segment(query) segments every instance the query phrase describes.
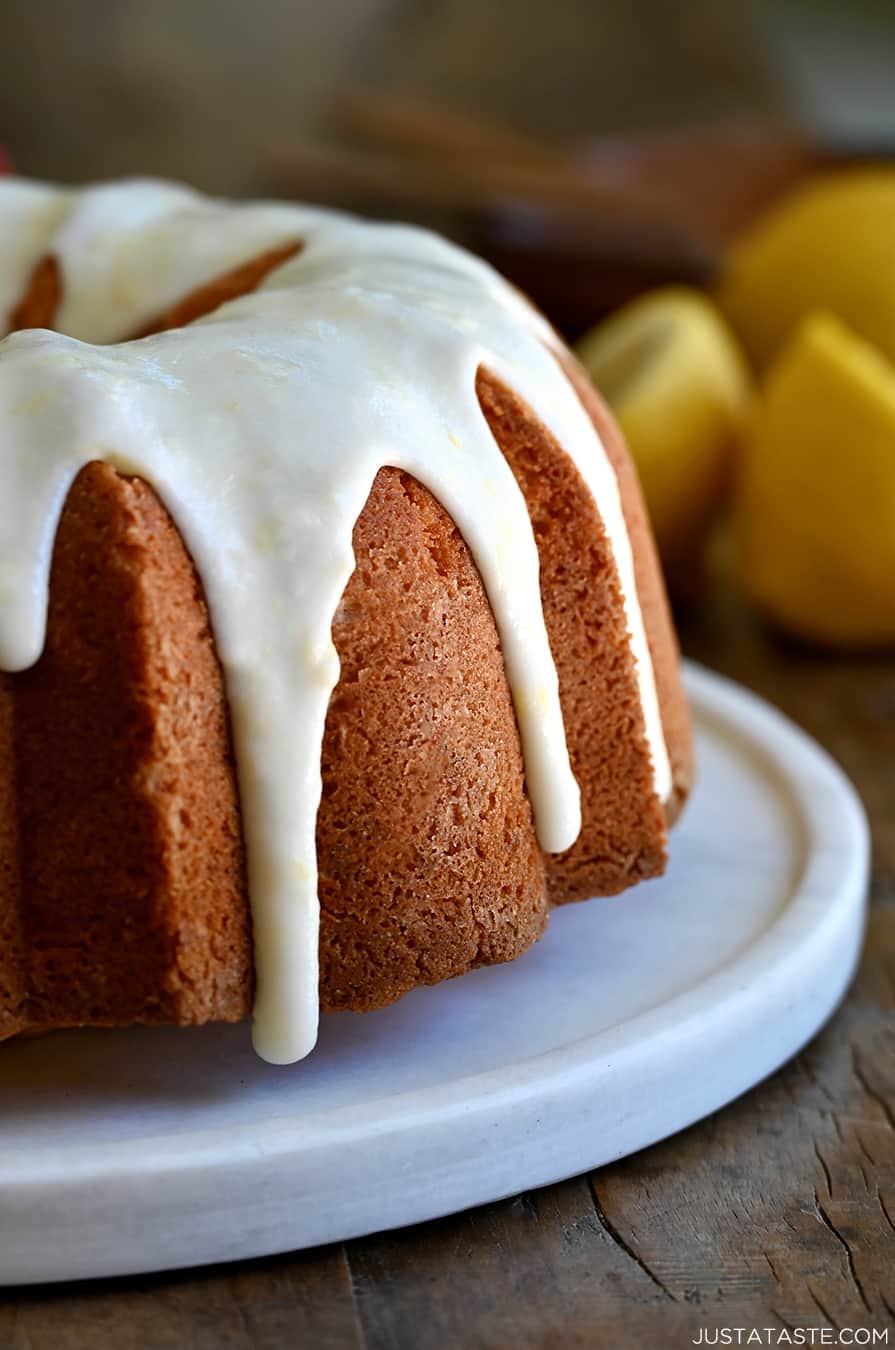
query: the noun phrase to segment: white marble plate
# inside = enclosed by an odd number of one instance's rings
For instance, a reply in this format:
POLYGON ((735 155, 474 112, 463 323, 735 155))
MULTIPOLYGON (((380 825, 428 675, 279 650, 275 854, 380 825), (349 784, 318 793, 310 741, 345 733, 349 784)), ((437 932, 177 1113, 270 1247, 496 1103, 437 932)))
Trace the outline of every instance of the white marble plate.
POLYGON ((860 804, 842 773, 815 744, 766 704, 718 677, 691 667, 687 677, 698 729, 699 785, 674 838, 669 874, 621 897, 554 913, 546 939, 516 963, 415 993, 390 1009, 362 1017, 345 1014, 325 1018, 320 1045, 310 1060, 290 1069, 268 1067, 253 1057, 246 1027, 72 1032, 0 1046, 0 1281, 11 1283, 103 1276, 221 1261, 298 1248, 419 1221, 557 1180, 640 1149, 717 1109, 779 1066, 811 1037, 835 1008, 853 974, 863 931, 868 858, 868 833, 860 804))

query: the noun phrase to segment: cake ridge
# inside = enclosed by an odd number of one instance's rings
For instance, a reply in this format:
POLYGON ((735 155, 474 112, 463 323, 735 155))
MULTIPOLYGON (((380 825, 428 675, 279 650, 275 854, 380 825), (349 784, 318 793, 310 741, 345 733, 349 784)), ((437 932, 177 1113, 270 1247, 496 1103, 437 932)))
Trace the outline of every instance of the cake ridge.
MULTIPOLYGON (((163 237, 183 240, 214 217, 235 222, 203 265, 217 269, 227 249, 272 248, 289 236, 302 244, 299 254, 270 272, 255 292, 230 301, 187 327, 109 346, 46 331, 13 333, 0 345, 0 418, 7 431, 0 462, 0 561, 0 667, 21 670, 39 657, 53 538, 66 493, 82 466, 98 459, 150 483, 171 513, 205 585, 230 705, 247 851, 258 977, 254 1042, 272 1062, 290 1062, 310 1050, 316 1030, 317 979, 315 818, 320 795, 320 750, 327 707, 340 673, 330 630, 354 562, 350 536, 381 467, 411 473, 447 509, 473 555, 495 616, 522 740, 527 783, 542 849, 559 853, 572 844, 580 823, 577 789, 568 759, 557 679, 538 592, 538 556, 524 498, 480 408, 475 385, 483 369, 516 393, 569 455, 590 490, 611 541, 628 623, 658 797, 671 795, 671 773, 618 484, 596 432, 559 365, 546 323, 486 265, 422 230, 368 224, 292 206, 227 207, 172 185, 138 183, 65 194, 74 226, 42 241, 43 250, 59 259, 64 294, 79 254, 115 232, 114 218, 129 191, 137 196, 119 241, 125 254, 139 255, 140 225, 156 240, 136 270, 177 254, 174 276, 159 285, 163 297, 185 284, 180 255, 163 237)), ((80 313, 76 295, 61 311, 60 326, 107 336, 142 312, 132 295, 104 314, 101 285, 80 313)), ((121 279, 120 258, 108 266, 109 285, 121 279)), ((38 193, 33 205, 48 219, 50 200, 38 193)), ((0 278, 4 268, 4 234, 0 223, 0 278)))

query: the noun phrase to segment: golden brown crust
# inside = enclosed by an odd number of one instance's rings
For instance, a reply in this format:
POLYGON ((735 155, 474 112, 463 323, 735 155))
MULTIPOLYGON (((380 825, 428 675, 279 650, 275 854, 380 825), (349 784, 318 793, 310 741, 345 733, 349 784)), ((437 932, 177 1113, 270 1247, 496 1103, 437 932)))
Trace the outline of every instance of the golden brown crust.
MULTIPOLYGON (((251 945, 237 800, 222 681, 199 583, 173 524, 149 486, 93 463, 81 472, 66 503, 55 546, 46 650, 35 668, 14 677, 23 902, 8 905, 9 927, 24 922, 26 988, 10 989, 4 1034, 54 1025, 232 1020, 248 1015, 252 999, 251 945)), ((358 564, 338 609, 333 632, 343 671, 328 717, 322 760, 324 791, 317 833, 321 880, 321 997, 324 1008, 380 1007, 415 986, 462 973, 473 965, 511 959, 540 936, 546 916, 544 869, 524 788, 521 753, 496 630, 476 569, 453 523, 426 490, 396 470, 381 471, 353 535, 358 564)))
POLYGON ((635 467, 615 419, 584 370, 570 353, 565 353, 562 365, 597 432, 617 475, 623 510, 632 548, 638 593, 655 676, 663 727, 672 770, 672 795, 665 808, 668 825, 672 825, 682 810, 693 784, 694 766, 691 719, 681 679, 679 648, 658 554, 635 467))
POLYGON ((38 664, 13 678, 24 937, 27 949, 27 1015, 33 1025, 92 1022, 235 1020, 245 1015, 252 1000, 252 963, 240 829, 220 674, 194 569, 168 515, 147 485, 95 462, 83 469, 69 493, 53 556, 46 647, 38 664))
POLYGON ((483 370, 476 383, 483 412, 526 497, 541 560, 541 600, 559 680, 561 704, 572 767, 581 790, 582 830, 573 848, 547 859, 549 896, 554 903, 610 894, 662 871, 665 863, 665 822, 654 784, 620 587, 611 548, 593 499, 571 460, 519 398, 483 370))
POLYGON ((157 316, 138 331, 132 334, 131 338, 140 338, 187 325, 212 312, 226 302, 250 293, 255 290, 272 271, 297 255, 302 249, 302 241, 295 241, 269 250, 194 290, 179 302, 157 316))
POLYGON ((322 758, 324 787, 317 832, 321 906, 321 997, 324 1008, 382 1006, 418 984, 434 983, 479 965, 512 959, 539 937, 547 920, 544 869, 524 788, 521 750, 497 633, 478 572, 454 523, 427 490, 404 473, 382 469, 354 531, 356 567, 334 620, 333 631, 342 673, 330 703, 322 758))
POLYGON ((31 273, 23 295, 8 317, 7 328, 9 332, 31 328, 52 328, 62 293, 62 285, 59 264, 53 256, 47 256, 39 261, 31 273))
MULTIPOLYGON (((186 325, 212 312, 224 303, 252 292, 276 268, 297 255, 302 249, 302 241, 294 241, 267 251, 200 286, 129 336, 135 339, 186 325)), ((62 296, 62 279, 58 260, 51 255, 43 258, 32 271, 23 295, 9 316, 7 332, 31 328, 52 328, 62 296)))

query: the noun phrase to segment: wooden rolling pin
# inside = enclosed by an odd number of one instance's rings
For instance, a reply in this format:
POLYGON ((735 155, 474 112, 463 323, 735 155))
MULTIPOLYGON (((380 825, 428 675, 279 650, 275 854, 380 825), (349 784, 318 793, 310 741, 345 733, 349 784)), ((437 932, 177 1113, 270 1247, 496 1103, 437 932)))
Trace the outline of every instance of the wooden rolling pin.
POLYGON ((798 127, 752 124, 605 137, 568 143, 550 141, 478 121, 455 111, 374 91, 354 90, 339 94, 322 109, 320 142, 281 144, 264 158, 264 185, 298 197, 381 215, 411 218, 440 229, 486 257, 532 297, 569 338, 641 290, 672 281, 707 285, 715 274, 723 248, 735 231, 806 173, 866 156, 823 143, 798 127))

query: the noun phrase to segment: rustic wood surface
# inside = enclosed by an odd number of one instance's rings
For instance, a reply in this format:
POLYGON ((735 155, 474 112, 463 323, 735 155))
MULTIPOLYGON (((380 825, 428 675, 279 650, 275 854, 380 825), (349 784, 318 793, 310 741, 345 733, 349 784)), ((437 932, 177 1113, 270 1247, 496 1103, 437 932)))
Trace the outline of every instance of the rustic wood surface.
POLYGON ((895 1340, 895 663, 891 659, 845 659, 807 653, 774 640, 733 601, 719 598, 682 626, 688 653, 747 684, 780 706, 840 759, 864 798, 873 825, 874 859, 871 917, 866 951, 858 979, 840 1012, 806 1050, 771 1079, 710 1119, 621 1163, 564 1183, 440 1221, 312 1252, 184 1273, 0 1293, 0 1350, 263 1350, 306 1345, 315 1349, 421 1350, 425 1347, 675 1347, 721 1327, 889 1328, 895 1340))

